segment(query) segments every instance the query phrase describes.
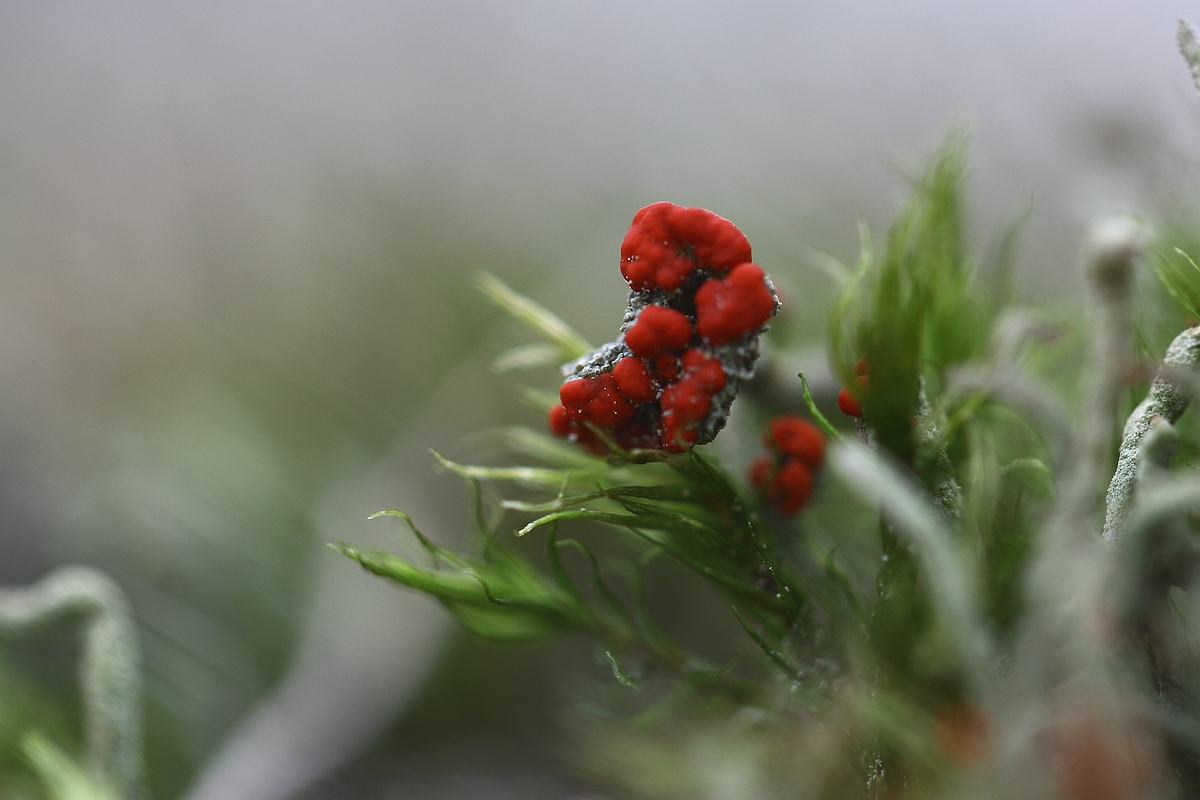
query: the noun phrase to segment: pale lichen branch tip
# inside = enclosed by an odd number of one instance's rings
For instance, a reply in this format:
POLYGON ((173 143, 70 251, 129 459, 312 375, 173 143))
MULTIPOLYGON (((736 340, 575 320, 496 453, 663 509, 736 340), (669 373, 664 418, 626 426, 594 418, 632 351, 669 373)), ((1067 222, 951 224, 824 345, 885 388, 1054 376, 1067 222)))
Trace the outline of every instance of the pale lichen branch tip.
POLYGON ((1200 90, 1200 40, 1194 27, 1188 22, 1181 19, 1178 25, 1177 39, 1180 52, 1187 64, 1194 83, 1200 90))
POLYGON ((1099 292, 1127 293, 1135 265, 1147 248, 1149 239, 1145 225, 1136 218, 1126 214, 1113 214, 1103 219, 1091 228, 1085 242, 1085 273, 1089 280, 1099 292))

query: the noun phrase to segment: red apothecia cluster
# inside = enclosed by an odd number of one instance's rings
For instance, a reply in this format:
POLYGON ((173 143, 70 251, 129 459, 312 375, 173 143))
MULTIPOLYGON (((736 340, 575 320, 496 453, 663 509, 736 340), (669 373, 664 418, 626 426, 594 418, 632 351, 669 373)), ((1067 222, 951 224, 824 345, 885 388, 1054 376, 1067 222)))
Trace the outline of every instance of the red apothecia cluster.
POLYGON ((815 471, 822 465, 825 449, 825 437, 815 425, 796 415, 784 414, 771 419, 763 436, 764 445, 772 451, 772 455, 758 458, 751 463, 749 473, 751 484, 765 493, 766 499, 785 513, 796 513, 805 503, 812 493, 815 471))
POLYGON ((621 271, 632 290, 620 337, 563 368, 567 378, 560 390, 560 403, 549 411, 549 427, 557 435, 573 439, 599 454, 607 450, 589 423, 621 446, 683 451, 712 440, 723 426, 741 381, 751 379, 758 354, 758 341, 768 319, 778 311, 779 302, 768 276, 751 261, 751 248, 745 236, 731 222, 707 210, 659 202, 639 210, 621 246, 621 271))
POLYGON ((859 360, 855 367, 856 377, 851 385, 843 388, 838 394, 837 403, 841 411, 847 415, 858 418, 863 416, 862 401, 869 388, 869 369, 865 357, 859 360))

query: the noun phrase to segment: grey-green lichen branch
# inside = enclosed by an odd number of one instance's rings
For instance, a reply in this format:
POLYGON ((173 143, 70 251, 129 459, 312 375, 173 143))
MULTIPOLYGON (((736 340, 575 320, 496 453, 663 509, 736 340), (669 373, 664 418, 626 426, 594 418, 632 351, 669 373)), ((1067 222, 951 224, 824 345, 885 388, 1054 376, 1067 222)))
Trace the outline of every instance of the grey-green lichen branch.
MULTIPOLYGON (((1073 544, 1094 536, 1090 523, 1097 509, 1095 487, 1106 480, 1112 436, 1115 427, 1120 395, 1131 365, 1129 349, 1132 335, 1131 293, 1134 267, 1141 258, 1145 247, 1145 231, 1139 221, 1124 215, 1114 215, 1095 225, 1088 234, 1085 247, 1085 275, 1092 293, 1091 354, 1092 373, 1085 387, 1086 406, 1082 426, 1067 447, 1059 488, 1059 500, 1047 524, 1046 546, 1050 547, 1041 563, 1047 567, 1060 558, 1068 558, 1073 544)), ((1052 581, 1046 585, 1062 591, 1066 586, 1052 581)))
POLYGON ((34 634, 79 622, 83 628, 80 681, 84 720, 85 747, 91 771, 115 796, 127 800, 143 797, 143 747, 142 686, 140 655, 135 625, 125 596, 115 582, 98 570, 77 566, 59 568, 31 587, 0 588, 0 635, 8 637, 34 634))
POLYGON ((1177 42, 1181 53, 1188 65, 1190 73, 1196 86, 1200 90, 1200 40, 1195 29, 1186 21, 1180 19, 1178 27, 1177 42))
POLYGON ((1196 380, 1190 377, 1200 359, 1200 327, 1193 327, 1184 331, 1176 337, 1167 350, 1162 367, 1155 376, 1147 396, 1135 409, 1126 422, 1120 447, 1117 466, 1106 495, 1106 516, 1103 533, 1106 539, 1114 540, 1120 537, 1136 496, 1142 443, 1155 417, 1159 417, 1174 425, 1186 410, 1190 401, 1189 384, 1196 380))

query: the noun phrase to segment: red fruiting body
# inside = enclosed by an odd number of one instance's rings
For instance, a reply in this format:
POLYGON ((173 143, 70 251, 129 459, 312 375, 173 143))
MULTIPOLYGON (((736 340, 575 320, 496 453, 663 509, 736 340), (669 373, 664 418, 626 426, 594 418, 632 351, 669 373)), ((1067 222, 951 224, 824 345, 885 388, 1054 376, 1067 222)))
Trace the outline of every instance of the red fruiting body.
POLYGON ((640 358, 634 357, 626 357, 617 361, 613 367, 613 375, 620 390, 632 401, 637 404, 647 403, 655 399, 658 394, 657 388, 648 369, 640 358))
POLYGON ((708 413, 712 397, 701 387, 686 378, 665 389, 661 397, 663 432, 661 443, 666 449, 682 453, 695 442, 696 436, 696 426, 708 413))
POLYGON ((723 389, 727 378, 719 361, 710 355, 698 349, 691 349, 684 353, 682 360, 684 372, 687 379, 694 382, 696 386, 712 394, 723 389))
POLYGON ((573 423, 566 408, 561 404, 557 404, 551 408, 548 414, 548 422, 550 430, 555 434, 562 437, 566 437, 572 430, 573 423))
POLYGON ((862 376, 869 375, 870 370, 865 355, 855 364, 855 372, 856 376, 862 376))
POLYGON ((757 488, 762 488, 769 478, 775 467, 774 460, 766 456, 760 456, 751 462, 749 468, 749 476, 751 485, 757 488))
POLYGON ((766 500, 788 515, 799 510, 811 496, 813 485, 813 472, 823 460, 825 445, 824 437, 815 425, 793 414, 784 414, 773 418, 769 423, 763 437, 764 444, 775 452, 773 457, 760 457, 750 464, 750 480, 752 485, 764 491, 766 500))
POLYGON ((795 457, 808 466, 814 468, 819 467, 823 459, 825 448, 825 439, 819 429, 812 423, 796 415, 784 414, 771 419, 764 441, 767 446, 773 447, 782 455, 795 457))
MULTIPOLYGON (((732 223, 704 209, 682 207, 663 202, 640 209, 622 245, 622 272, 633 290, 626 319, 633 319, 619 341, 599 347, 571 366, 575 373, 560 387, 560 404, 548 412, 550 430, 603 455, 612 441, 622 448, 660 448, 680 452, 711 440, 722 427, 739 383, 750 376, 758 351, 757 333, 779 304, 762 270, 751 263, 750 244, 732 223), (705 334, 697 338, 697 326, 703 326, 705 334)), ((775 475, 773 462, 767 466, 770 477, 775 475)))
POLYGON ((633 353, 640 356, 651 356, 666 351, 682 349, 687 346, 692 337, 692 328, 688 317, 681 312, 658 305, 648 305, 641 311, 633 325, 625 333, 625 343, 633 353))
POLYGON ((560 389, 560 398, 569 415, 572 420, 585 420, 601 427, 614 427, 628 420, 634 413, 634 407, 619 389, 616 381, 611 373, 605 373, 593 378, 582 378, 565 382, 560 389))
POLYGON ((672 354, 662 354, 654 357, 655 368, 667 383, 672 383, 678 379, 682 373, 682 369, 680 359, 676 356, 672 354))
POLYGON ((731 222, 705 209, 684 207, 667 202, 657 202, 638 211, 621 246, 621 273, 635 291, 658 288, 668 292, 678 288, 690 272, 698 267, 723 272, 751 259, 751 250, 748 240, 731 222))
POLYGON ((848 416, 857 418, 861 417, 863 412, 861 404, 849 391, 847 388, 843 388, 839 393, 837 397, 837 403, 840 410, 848 416))
POLYGON ((559 436, 573 440, 597 454, 603 454, 606 449, 603 444, 592 431, 582 424, 572 419, 567 409, 562 405, 556 405, 549 410, 548 421, 551 431, 559 436))
POLYGON ((869 388, 869 375, 862 374, 854 379, 853 385, 843 388, 839 393, 837 400, 838 406, 846 415, 854 417, 862 417, 863 413, 861 399, 867 392, 869 388))
POLYGON ((812 494, 813 478, 808 468, 797 459, 787 459, 771 482, 768 492, 769 498, 778 505, 783 512, 790 514, 799 510, 812 494))
POLYGON ((712 396, 725 386, 726 377, 719 361, 694 348, 683 355, 684 377, 664 390, 660 398, 663 426, 662 445, 669 450, 680 452, 687 450, 694 442, 697 435, 696 427, 707 415, 710 409, 712 396))
MULTIPOLYGON (((708 412, 711 399, 711 395, 693 382, 686 379, 666 388, 660 398, 664 417, 664 423, 669 427, 676 428, 699 422, 708 412)), ((672 437, 665 437, 664 441, 668 440, 672 437)))
POLYGON ((725 279, 712 279, 703 284, 696 294, 697 331, 704 340, 713 344, 724 344, 760 327, 770 318, 775 307, 775 298, 766 286, 764 273, 756 264, 744 263, 734 268, 725 279))

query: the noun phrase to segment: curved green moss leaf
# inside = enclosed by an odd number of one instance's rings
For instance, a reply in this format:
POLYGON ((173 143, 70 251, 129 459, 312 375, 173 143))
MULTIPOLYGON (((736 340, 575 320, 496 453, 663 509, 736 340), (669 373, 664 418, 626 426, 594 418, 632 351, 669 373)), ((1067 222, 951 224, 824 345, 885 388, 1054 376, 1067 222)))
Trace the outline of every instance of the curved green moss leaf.
POLYGON ((576 359, 592 349, 591 345, 560 318, 531 299, 516 292, 501 280, 487 272, 479 272, 476 277, 476 287, 495 304, 526 325, 536 333, 557 347, 565 360, 576 359))
POLYGON ((1192 257, 1182 249, 1175 247, 1171 253, 1158 252, 1153 263, 1156 276, 1173 299, 1192 317, 1200 319, 1200 267, 1192 257))
POLYGON ((842 441, 844 437, 824 416, 817 407, 806 378, 803 372, 799 372, 798 376, 802 384, 803 397, 811 416, 827 437, 834 441, 842 441))
POLYGON ((639 692, 641 687, 622 667, 611 651, 605 651, 606 656, 611 665, 614 676, 620 684, 639 692))
POLYGON ((594 625, 589 612, 569 592, 542 579, 532 566, 515 554, 501 550, 491 564, 453 557, 460 568, 447 570, 425 568, 399 556, 379 550, 363 550, 348 544, 339 542, 329 544, 333 549, 354 560, 371 572, 436 598, 468 629, 484 638, 507 642, 538 641, 568 632, 592 630, 594 625))

